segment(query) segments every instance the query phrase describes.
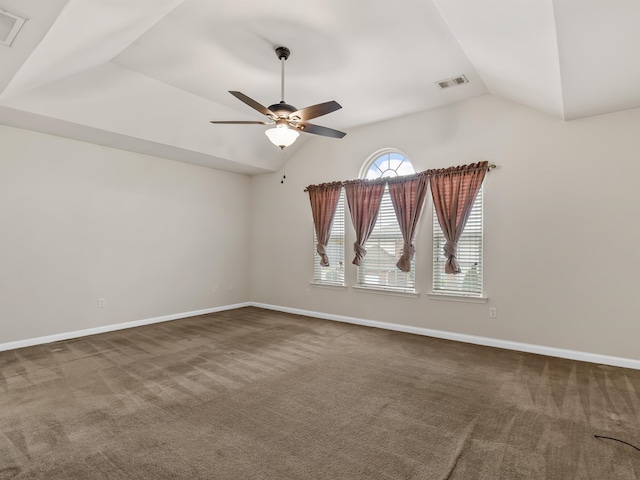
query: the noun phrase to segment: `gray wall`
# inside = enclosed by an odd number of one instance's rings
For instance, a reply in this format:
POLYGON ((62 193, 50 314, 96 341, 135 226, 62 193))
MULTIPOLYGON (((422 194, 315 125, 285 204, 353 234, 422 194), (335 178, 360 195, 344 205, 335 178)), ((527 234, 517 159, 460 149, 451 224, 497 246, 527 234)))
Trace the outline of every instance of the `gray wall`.
MULTIPOLYGON (((280 185, 280 173, 252 178, 22 130, 0 125, 0 344, 251 301, 291 308, 640 360, 637 340, 640 336, 638 281, 640 266, 640 205, 635 196, 640 175, 639 109, 568 122, 489 96, 451 106, 353 130, 342 141, 308 136, 287 165, 287 183, 280 185), (368 155, 384 147, 397 147, 409 155, 418 170, 489 160, 500 166, 485 179, 485 285, 487 305, 435 300, 427 296, 431 283, 431 203, 427 204, 416 243, 418 299, 309 286, 312 275, 312 220, 305 185, 355 177, 368 155), (498 318, 488 318, 488 308, 497 307, 498 318), (98 298, 106 298, 106 308, 98 308, 98 298)), ((346 283, 355 284, 355 272, 348 247, 346 283)), ((354 241, 353 229, 347 220, 347 246, 354 241)))
MULTIPOLYGON (((251 299, 260 303, 552 347, 640 360, 639 279, 640 267, 640 203, 636 197, 640 175, 640 109, 567 122, 491 96, 486 96, 447 107, 350 131, 343 140, 311 138, 288 163, 286 184, 280 185, 278 173, 252 178, 254 231, 251 299), (435 300, 426 295, 431 289, 431 202, 426 205, 416 244, 418 299, 309 286, 312 275, 312 222, 308 198, 302 189, 309 184, 356 178, 368 155, 384 147, 397 147, 409 156, 418 171, 487 160, 499 166, 485 180, 485 290, 489 299, 487 305, 435 300), (489 318, 488 309, 496 306, 498 318, 489 318)), ((347 283, 354 286, 357 272, 350 262, 354 233, 347 220, 347 283)))
POLYGON ((250 202, 250 181, 248 177, 9 127, 0 126, 0 344, 9 342, 245 302, 249 300, 250 202), (105 298, 105 308, 98 308, 98 298, 105 298))

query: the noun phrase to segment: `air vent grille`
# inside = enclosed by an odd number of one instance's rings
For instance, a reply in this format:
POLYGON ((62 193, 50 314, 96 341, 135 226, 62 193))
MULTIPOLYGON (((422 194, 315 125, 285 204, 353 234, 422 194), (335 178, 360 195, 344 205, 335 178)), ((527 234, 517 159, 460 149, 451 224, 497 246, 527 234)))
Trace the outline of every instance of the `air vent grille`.
POLYGON ((26 19, 12 13, 0 9, 0 45, 11 46, 20 30, 26 21, 26 19))
POLYGON ((444 89, 464 84, 469 83, 468 78, 464 75, 460 75, 455 77, 435 82, 440 89, 444 89))

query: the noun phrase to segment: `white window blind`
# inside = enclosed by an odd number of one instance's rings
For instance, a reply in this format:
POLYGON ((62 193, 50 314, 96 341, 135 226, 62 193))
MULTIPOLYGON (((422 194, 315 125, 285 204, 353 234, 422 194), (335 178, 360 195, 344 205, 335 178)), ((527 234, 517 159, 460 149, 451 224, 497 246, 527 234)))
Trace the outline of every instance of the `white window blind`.
POLYGON ((479 190, 467 223, 457 246, 457 259, 462 273, 456 274, 445 274, 446 257, 444 256, 443 249, 446 240, 439 224, 435 210, 433 212, 433 293, 473 296, 482 296, 483 262, 482 254, 483 248, 483 187, 479 190))
POLYGON ((345 281, 344 276, 344 262, 345 252, 344 248, 345 240, 345 194, 344 189, 341 192, 335 214, 330 238, 327 247, 327 253, 330 265, 327 267, 320 266, 320 257, 317 253, 316 247, 317 243, 317 238, 314 227, 313 244, 313 256, 314 260, 313 279, 313 283, 332 285, 344 285, 345 281))
MULTIPOLYGON (((409 272, 403 272, 398 269, 396 264, 402 254, 404 242, 394 210, 387 185, 382 198, 379 215, 373 232, 364 246, 367 253, 363 259, 357 271, 357 284, 361 286, 410 292, 415 292, 415 262, 411 261, 411 268, 409 272)), ((412 174, 416 172, 409 159, 402 153, 394 149, 386 149, 372 155, 365 164, 361 174, 361 178, 372 179, 412 174)))
POLYGON ((415 263, 412 259, 410 272, 403 272, 398 269, 396 264, 402 254, 404 242, 387 187, 386 185, 381 204, 379 215, 374 229, 365 246, 367 252, 358 270, 358 285, 406 291, 415 291, 415 263))

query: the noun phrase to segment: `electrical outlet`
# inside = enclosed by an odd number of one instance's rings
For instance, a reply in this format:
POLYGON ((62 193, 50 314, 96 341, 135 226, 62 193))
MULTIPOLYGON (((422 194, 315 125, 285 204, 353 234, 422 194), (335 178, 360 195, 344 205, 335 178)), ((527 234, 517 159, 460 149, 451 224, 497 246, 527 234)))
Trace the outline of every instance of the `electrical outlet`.
POLYGON ((219 291, 218 284, 215 284, 213 288, 213 293, 218 293, 219 291))
POLYGON ((230 282, 228 286, 228 290, 231 291, 233 290, 233 283, 230 282))
POLYGON ((306 290, 306 295, 309 296, 310 296, 310 290, 308 287, 306 290))
POLYGON ((98 303, 98 307, 101 308, 105 308, 105 299, 103 298, 99 298, 98 303))
POLYGON ((497 318, 497 308, 495 307, 490 307, 489 310, 489 317, 492 318, 497 318))

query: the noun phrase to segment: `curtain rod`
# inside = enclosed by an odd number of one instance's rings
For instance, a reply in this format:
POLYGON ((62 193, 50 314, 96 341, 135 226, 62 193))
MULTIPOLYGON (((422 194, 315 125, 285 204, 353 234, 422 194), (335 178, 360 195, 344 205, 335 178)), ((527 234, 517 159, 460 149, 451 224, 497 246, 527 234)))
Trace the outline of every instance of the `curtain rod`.
MULTIPOLYGON (((491 163, 487 165, 487 172, 490 172, 498 166, 495 163, 491 163)), ((342 181, 336 181, 334 182, 326 182, 320 185, 328 184, 332 184, 345 183, 342 181)), ((416 175, 424 172, 416 172, 415 174, 407 175, 407 177, 411 176, 412 175, 416 175)), ((304 189, 304 193, 308 191, 308 187, 304 189)), ((382 178, 378 179, 375 180, 386 180, 382 178)), ((448 167, 451 168, 453 167, 448 167)))

